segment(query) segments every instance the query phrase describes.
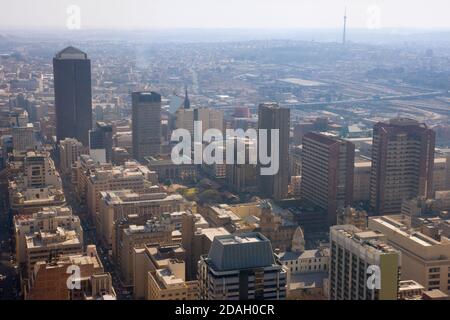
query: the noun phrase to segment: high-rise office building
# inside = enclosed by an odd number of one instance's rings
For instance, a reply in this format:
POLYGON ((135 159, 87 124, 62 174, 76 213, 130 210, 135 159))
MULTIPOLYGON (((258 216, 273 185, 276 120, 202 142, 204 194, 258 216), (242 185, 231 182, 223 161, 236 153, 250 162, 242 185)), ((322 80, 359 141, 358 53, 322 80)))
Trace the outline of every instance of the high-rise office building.
POLYGON ((336 213, 338 208, 351 205, 353 194, 354 154, 355 148, 353 144, 347 141, 317 133, 310 132, 303 136, 301 194, 302 198, 309 201, 327 211, 328 215, 328 221, 330 225, 336 224, 336 213))
POLYGON ((270 241, 260 233, 244 233, 237 235, 224 235, 215 237, 208 255, 200 258, 198 269, 198 276, 201 300, 246 300, 250 299, 263 300, 269 299, 274 300, 282 300, 286 298, 286 285, 287 269, 280 264, 275 258, 270 241))
POLYGON ((32 123, 27 123, 26 126, 20 127, 13 127, 11 131, 12 133, 12 137, 13 149, 16 151, 24 151, 33 150, 37 144, 34 134, 35 129, 32 123))
POLYGON ((387 244, 385 236, 378 232, 370 231, 362 231, 352 225, 331 226, 330 233, 331 252, 330 269, 330 300, 396 300, 398 291, 401 256, 400 252, 396 250, 387 244))
POLYGON ((227 144, 229 140, 233 140, 234 154, 234 159, 233 163, 225 165, 225 181, 232 190, 239 193, 242 192, 253 192, 257 191, 258 185, 258 169, 256 164, 250 164, 250 153, 256 152, 257 145, 257 141, 247 138, 234 137, 228 139, 227 144), (238 161, 238 144, 243 144, 245 152, 245 163, 239 165, 238 161))
POLYGON ((410 119, 397 118, 386 122, 380 122, 375 125, 373 132, 372 165, 370 188, 370 204, 373 211, 379 215, 400 213, 402 201, 419 196, 432 197, 435 133, 425 125, 410 119))
POLYGON ((76 48, 69 46, 56 54, 53 60, 55 103, 57 140, 59 141, 68 138, 75 138, 87 146, 89 131, 92 127, 91 66, 90 61, 85 53, 76 48))
MULTIPOLYGON (((259 175, 259 187, 262 194, 267 197, 272 197, 277 200, 286 198, 288 193, 289 175, 289 148, 290 126, 290 110, 287 108, 283 108, 275 103, 263 103, 259 105, 258 122, 258 129, 267 129, 267 146, 268 154, 271 154, 271 129, 279 129, 279 141, 276 142, 279 148, 279 154, 275 156, 275 160, 278 155, 279 169, 275 175, 259 175)), ((262 142, 258 139, 258 150, 260 150, 262 142)), ((259 164, 260 168, 266 165, 259 164)))
POLYGON ((160 153, 161 145, 161 95, 155 92, 132 92, 132 133, 133 157, 138 161, 142 163, 145 161, 145 157, 156 155, 160 153))
POLYGON ((112 158, 113 137, 113 133, 112 126, 102 121, 97 121, 95 129, 89 132, 89 148, 91 157, 98 162, 103 163, 107 162, 111 162, 112 158))

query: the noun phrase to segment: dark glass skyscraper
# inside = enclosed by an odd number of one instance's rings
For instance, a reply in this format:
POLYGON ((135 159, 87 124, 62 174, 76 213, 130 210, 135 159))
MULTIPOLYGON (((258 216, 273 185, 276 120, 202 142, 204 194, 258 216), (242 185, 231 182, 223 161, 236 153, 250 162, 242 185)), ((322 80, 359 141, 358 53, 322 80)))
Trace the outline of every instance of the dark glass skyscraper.
POLYGON ((56 54, 53 60, 55 102, 56 124, 57 142, 66 138, 75 138, 87 146, 89 142, 89 131, 92 127, 91 67, 87 54, 74 47, 69 46, 56 54))
POLYGON ((154 156, 160 153, 161 149, 161 95, 155 92, 132 92, 132 133, 133 153, 134 159, 135 159, 143 163, 148 156, 154 156))
MULTIPOLYGON (((258 116, 258 125, 259 129, 267 129, 268 142, 267 149, 270 155, 272 153, 270 141, 271 141, 271 129, 279 129, 279 153, 278 157, 279 161, 279 169, 277 174, 273 175, 259 175, 259 187, 262 195, 273 198, 277 200, 285 199, 288 193, 289 175, 289 145, 290 123, 290 110, 287 108, 283 108, 275 103, 263 103, 259 105, 258 116)), ((258 151, 261 146, 261 140, 258 143, 258 151)))

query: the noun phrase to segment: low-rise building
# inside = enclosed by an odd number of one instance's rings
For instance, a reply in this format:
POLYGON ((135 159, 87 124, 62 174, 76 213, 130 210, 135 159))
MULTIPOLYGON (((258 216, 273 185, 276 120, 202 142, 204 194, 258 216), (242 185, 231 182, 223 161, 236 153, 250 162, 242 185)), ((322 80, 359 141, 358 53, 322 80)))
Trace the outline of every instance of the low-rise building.
POLYGON ((426 290, 438 289, 445 293, 450 293, 450 220, 446 220, 439 218, 414 218, 410 216, 402 215, 389 215, 369 218, 369 228, 381 232, 385 234, 388 242, 402 253, 402 271, 401 275, 403 280, 413 280, 423 285, 426 290))
POLYGON ((35 214, 32 218, 26 216, 22 217, 19 216, 16 221, 17 257, 19 263, 26 264, 27 275, 30 276, 33 270, 35 263, 39 261, 50 261, 55 257, 65 254, 78 254, 83 252, 83 230, 78 217, 72 216, 68 218, 61 213, 50 210, 35 214))
POLYGON ((102 264, 97 252, 95 245, 88 245, 85 254, 69 254, 56 257, 50 262, 42 261, 36 262, 29 280, 24 292, 25 300, 116 300, 116 294, 112 284, 111 274, 105 272, 102 264), (72 280, 71 272, 75 272, 72 280))

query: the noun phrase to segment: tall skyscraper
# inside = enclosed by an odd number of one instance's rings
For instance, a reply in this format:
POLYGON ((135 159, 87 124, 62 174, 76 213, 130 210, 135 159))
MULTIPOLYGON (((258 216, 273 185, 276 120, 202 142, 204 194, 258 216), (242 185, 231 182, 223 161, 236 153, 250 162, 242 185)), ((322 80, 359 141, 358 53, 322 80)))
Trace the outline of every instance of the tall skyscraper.
POLYGON ((270 241, 260 233, 245 233, 237 235, 224 235, 215 237, 208 255, 202 256, 199 263, 198 276, 200 292, 200 299, 207 300, 246 300, 250 299, 261 300, 284 300, 286 296, 286 284, 287 270, 275 259, 270 241))
POLYGON ((133 157, 140 162, 144 162, 145 157, 156 155, 160 153, 161 145, 161 95, 155 92, 132 92, 132 131, 133 157))
MULTIPOLYGON (((271 197, 277 200, 286 198, 288 193, 289 173, 289 147, 290 125, 290 109, 281 107, 275 103, 263 103, 259 105, 258 122, 258 129, 267 129, 267 146, 268 154, 271 154, 271 129, 279 129, 279 156, 278 154, 279 168, 278 173, 274 175, 259 175, 259 187, 261 194, 267 197, 271 197)), ((258 151, 261 147, 261 141, 258 140, 258 151)), ((259 167, 264 167, 260 163, 259 167)))
POLYGON ((55 104, 57 141, 67 138, 75 138, 86 146, 88 145, 89 137, 88 139, 89 131, 92 127, 91 67, 87 54, 74 47, 70 46, 57 53, 53 60, 55 104))
POLYGON ((355 146, 350 142, 321 134, 310 132, 303 137, 301 194, 302 198, 309 201, 327 211, 329 224, 332 225, 336 224, 336 214, 338 208, 351 205, 353 196, 354 158, 355 146))
POLYGON ((401 265, 401 253, 386 243, 386 238, 382 233, 371 231, 362 231, 351 225, 331 226, 330 233, 331 252, 330 265, 330 300, 396 300, 398 291, 400 269, 401 265))
POLYGON ((386 122, 380 122, 375 125, 373 131, 372 164, 370 187, 370 204, 373 211, 380 215, 400 213, 402 201, 419 196, 432 197, 434 156, 435 140, 435 133, 425 125, 410 119, 397 118, 386 122))

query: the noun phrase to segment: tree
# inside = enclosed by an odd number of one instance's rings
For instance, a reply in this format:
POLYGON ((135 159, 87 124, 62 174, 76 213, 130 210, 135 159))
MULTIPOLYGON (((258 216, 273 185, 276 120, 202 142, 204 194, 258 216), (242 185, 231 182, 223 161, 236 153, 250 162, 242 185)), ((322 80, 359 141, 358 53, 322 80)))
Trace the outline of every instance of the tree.
POLYGON ((205 203, 218 203, 222 202, 222 198, 220 194, 216 190, 210 189, 208 190, 206 190, 201 193, 200 193, 198 197, 200 202, 205 203))

